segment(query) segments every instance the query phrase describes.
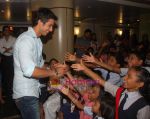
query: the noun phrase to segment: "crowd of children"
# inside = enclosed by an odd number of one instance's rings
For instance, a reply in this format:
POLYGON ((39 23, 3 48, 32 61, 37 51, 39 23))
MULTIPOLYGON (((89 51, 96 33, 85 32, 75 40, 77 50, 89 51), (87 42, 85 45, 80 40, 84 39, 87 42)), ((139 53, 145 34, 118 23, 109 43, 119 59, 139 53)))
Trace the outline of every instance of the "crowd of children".
MULTIPOLYGON (((150 114, 150 67, 145 65, 144 64, 144 59, 143 55, 138 51, 131 51, 125 57, 117 52, 111 52, 107 53, 107 54, 107 58, 103 58, 102 55, 106 55, 105 53, 98 57, 97 57, 90 53, 79 58, 75 54, 67 53, 65 56, 65 62, 66 62, 65 66, 67 67, 68 71, 64 76, 59 79, 54 87, 52 83, 48 83, 50 87, 53 88, 53 92, 46 101, 44 105, 45 118, 54 119, 58 118, 61 119, 122 119, 149 119, 150 117, 149 112, 150 114)), ((55 65, 53 69, 55 71, 55 65)), ((49 80, 52 82, 52 79, 49 80)))
MULTIPOLYGON (((55 118, 64 119, 150 119, 150 105, 150 80, 149 53, 149 49, 143 48, 144 44, 142 42, 133 47, 132 46, 127 50, 122 46, 122 42, 116 41, 112 43, 108 40, 105 40, 102 44, 97 53, 91 52, 88 48, 86 52, 84 49, 81 57, 76 52, 72 54, 70 53, 66 53, 65 58, 65 64, 61 65, 67 67, 67 71, 65 75, 58 79, 50 79, 49 87, 50 89, 50 94, 48 98, 45 102, 43 108, 44 106, 45 119, 57 119, 55 118)), ((55 64, 59 63, 56 59, 52 59, 49 65, 52 70, 55 70, 55 64)))

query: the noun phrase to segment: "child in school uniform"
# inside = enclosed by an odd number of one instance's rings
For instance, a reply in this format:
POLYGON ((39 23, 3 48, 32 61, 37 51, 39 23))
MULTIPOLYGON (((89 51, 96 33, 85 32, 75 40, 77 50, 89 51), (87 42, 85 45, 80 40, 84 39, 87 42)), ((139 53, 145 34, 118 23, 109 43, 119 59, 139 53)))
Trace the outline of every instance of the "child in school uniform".
MULTIPOLYGON (((89 97, 89 92, 91 88, 90 88, 93 81, 88 79, 88 77, 81 74, 78 74, 78 77, 77 75, 75 79, 69 71, 67 74, 67 75, 69 79, 69 82, 67 82, 73 85, 69 87, 70 91, 73 90, 74 93, 75 91, 77 95, 76 96, 73 92, 72 96, 73 95, 75 96, 73 97, 79 100, 83 103, 85 103, 83 104, 89 107, 92 107, 93 103, 94 102, 90 100, 89 97)), ((80 110, 80 119, 91 119, 93 118, 89 115, 85 113, 83 112, 85 111, 80 110)), ((72 101, 71 104, 73 104, 74 105, 72 101)), ((65 110, 64 110, 65 112, 67 111, 65 110)), ((74 117, 70 118, 72 119, 74 117)), ((67 86, 68 88, 68 85, 67 86)))
MULTIPOLYGON (((125 76, 127 73, 129 68, 135 66, 143 66, 144 60, 145 60, 143 54, 139 53, 141 52, 135 51, 133 51, 129 53, 128 59, 127 63, 128 67, 119 67, 113 66, 109 64, 107 64, 103 62, 102 62, 94 57, 93 55, 87 56, 86 54, 83 58, 83 59, 85 62, 89 62, 104 68, 105 69, 109 70, 110 72, 114 72, 118 73, 121 77, 125 76)), ((143 67, 146 69, 150 72, 150 67, 143 67)))
MULTIPOLYGON (((122 84, 121 76, 117 73, 110 71, 102 67, 98 67, 93 69, 96 70, 97 72, 97 70, 101 71, 102 77, 107 81, 115 85, 119 86, 123 85, 122 84)), ((109 66, 120 68, 121 65, 122 67, 123 62, 122 64, 123 57, 121 56, 119 55, 121 54, 115 53, 109 53, 108 58, 107 65, 111 65, 109 66)), ((83 58, 84 61, 84 58, 88 57, 86 54, 83 58)))
POLYGON ((94 104, 91 105, 87 104, 87 102, 83 104, 82 103, 82 102, 75 98, 75 96, 69 91, 70 90, 65 87, 61 88, 61 89, 60 91, 64 94, 70 99, 71 99, 72 102, 80 109, 84 111, 84 113, 88 115, 89 116, 83 117, 81 118, 87 119, 91 119, 93 118, 93 114, 92 109, 94 105, 96 109, 97 108, 99 108, 96 106, 99 106, 99 101, 100 87, 98 84, 97 86, 95 85, 91 88, 91 92, 90 90, 88 97, 89 101, 90 101, 94 104))
POLYGON ((85 104, 82 103, 78 100, 70 93, 69 89, 68 89, 64 87, 61 90, 61 92, 70 98, 73 103, 80 109, 84 111, 87 115, 89 115, 89 118, 88 116, 84 117, 80 118, 81 119, 91 118, 92 119, 114 119, 114 106, 113 101, 109 98, 106 99, 106 97, 101 99, 100 96, 100 86, 97 84, 96 84, 92 86, 91 91, 89 94, 88 98, 93 102, 93 105, 92 106, 85 104))
MULTIPOLYGON (((116 119, 150 119, 150 107, 146 100, 146 99, 149 100, 150 82, 150 73, 144 68, 137 66, 135 67, 133 67, 129 68, 127 75, 124 78, 123 88, 125 89, 120 98, 119 103, 119 107, 117 108, 118 112, 116 115, 116 119)), ((110 93, 114 96, 116 96, 117 91, 119 88, 119 87, 108 82, 102 79, 104 78, 100 77, 85 66, 82 62, 79 64, 74 64, 71 66, 74 70, 78 71, 82 71, 85 73, 93 79, 97 81, 100 85, 104 87, 105 91, 109 92, 110 93)))
MULTIPOLYGON (((94 71, 98 71, 101 72, 103 78, 108 81, 112 83, 113 84, 120 86, 122 83, 121 77, 118 73, 110 71, 105 68, 97 66, 93 66, 97 68, 94 68, 94 71)), ((107 61, 107 65, 111 65, 109 66, 120 68, 121 65, 122 67, 123 62, 122 64, 123 60, 122 61, 123 57, 116 53, 109 53, 108 56, 107 61)), ((81 58, 84 60, 91 63, 96 63, 92 60, 94 60, 94 56, 90 53, 90 57, 89 55, 85 55, 81 58), (90 58, 92 57, 93 59, 90 58)), ((68 53, 66 56, 66 60, 69 61, 74 61, 78 62, 79 58, 78 60, 76 60, 77 58, 76 56, 68 53)), ((88 65, 89 67, 89 64, 88 65)))

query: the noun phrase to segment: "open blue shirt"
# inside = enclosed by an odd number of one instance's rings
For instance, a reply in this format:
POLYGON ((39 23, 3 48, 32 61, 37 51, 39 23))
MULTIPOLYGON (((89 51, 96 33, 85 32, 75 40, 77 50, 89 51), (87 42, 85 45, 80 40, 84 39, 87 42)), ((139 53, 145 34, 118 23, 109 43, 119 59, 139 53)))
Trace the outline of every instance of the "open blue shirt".
POLYGON ((34 72, 35 67, 42 67, 44 63, 44 61, 42 55, 42 48, 43 46, 40 38, 37 38, 37 37, 33 29, 34 28, 29 27, 27 31, 23 33, 18 37, 14 46, 14 55, 13 53, 14 61, 14 73, 13 90, 13 98, 16 99, 25 96, 32 96, 39 97, 40 85, 38 80, 34 78, 32 78, 33 70, 34 72))

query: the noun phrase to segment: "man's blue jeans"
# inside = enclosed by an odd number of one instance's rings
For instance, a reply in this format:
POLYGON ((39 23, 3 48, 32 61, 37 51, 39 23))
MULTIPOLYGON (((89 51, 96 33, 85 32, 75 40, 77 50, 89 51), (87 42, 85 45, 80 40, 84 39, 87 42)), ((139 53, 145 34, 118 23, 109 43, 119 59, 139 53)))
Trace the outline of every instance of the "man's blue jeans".
POLYGON ((21 113, 22 118, 25 119, 40 119, 39 103, 39 102, 38 98, 31 96, 24 96, 26 97, 22 97, 15 100, 17 106, 21 113))

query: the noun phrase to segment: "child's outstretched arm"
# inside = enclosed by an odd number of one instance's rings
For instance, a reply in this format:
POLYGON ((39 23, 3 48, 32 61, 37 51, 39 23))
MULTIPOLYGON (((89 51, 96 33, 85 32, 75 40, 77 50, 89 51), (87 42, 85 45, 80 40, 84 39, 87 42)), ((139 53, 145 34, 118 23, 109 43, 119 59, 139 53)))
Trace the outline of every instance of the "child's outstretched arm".
POLYGON ((85 91, 81 91, 76 88, 73 84, 72 82, 75 81, 75 80, 71 73, 69 72, 66 73, 66 74, 68 78, 70 81, 69 81, 71 85, 72 83, 72 89, 73 89, 81 96, 83 96, 84 92, 85 91))
POLYGON ((74 81, 74 78, 70 72, 68 71, 66 74, 67 78, 66 76, 67 82, 66 81, 65 86, 67 86, 72 90, 76 92, 77 90, 73 84, 72 82, 74 81))
POLYGON ((113 67, 101 61, 100 61, 97 59, 90 53, 90 56, 86 55, 83 56, 83 60, 86 62, 90 62, 100 66, 101 67, 102 67, 110 71, 117 72, 115 73, 120 73, 120 68, 116 67, 113 67))
POLYGON ((106 81, 101 77, 92 71, 84 65, 82 59, 80 63, 81 64, 74 64, 71 66, 74 70, 79 71, 83 71, 86 75, 90 76, 93 80, 97 81, 97 84, 98 82, 101 86, 105 86, 104 85, 106 81))
POLYGON ((114 96, 116 95, 116 92, 118 88, 118 86, 112 84, 106 81, 101 77, 92 71, 83 64, 82 59, 80 64, 74 64, 71 66, 74 70, 78 71, 82 71, 87 75, 97 82, 99 84, 104 87, 105 91, 109 92, 110 93, 114 96))
POLYGON ((64 87, 60 90, 60 91, 70 99, 78 108, 83 110, 84 109, 84 105, 71 94, 68 88, 64 87))

